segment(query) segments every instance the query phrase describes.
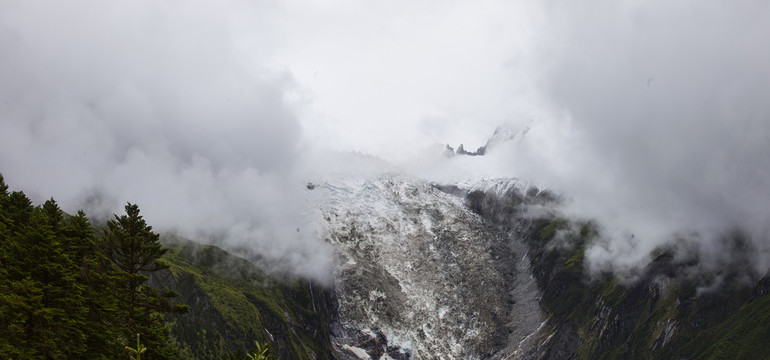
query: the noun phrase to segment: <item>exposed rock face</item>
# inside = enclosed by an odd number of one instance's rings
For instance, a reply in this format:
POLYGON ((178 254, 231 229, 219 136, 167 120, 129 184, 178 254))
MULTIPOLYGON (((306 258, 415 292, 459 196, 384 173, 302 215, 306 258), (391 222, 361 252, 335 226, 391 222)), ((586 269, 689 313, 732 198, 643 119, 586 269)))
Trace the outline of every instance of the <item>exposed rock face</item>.
POLYGON ((526 247, 520 240, 486 224, 466 206, 464 198, 449 194, 423 181, 399 175, 386 175, 371 179, 341 180, 321 183, 313 191, 318 199, 329 229, 328 239, 339 251, 339 269, 335 288, 338 300, 338 319, 332 327, 332 342, 343 359, 471 359, 504 358, 524 347, 537 345, 525 339, 542 325, 535 280, 530 275, 526 247))
POLYGON ((531 123, 521 131, 515 129, 509 126, 500 126, 496 128, 493 134, 484 145, 480 147, 475 151, 470 151, 466 150, 463 144, 459 145, 456 151, 447 143, 445 147, 445 155, 448 156, 462 155, 469 156, 485 156, 489 150, 507 142, 520 141, 523 137, 529 131, 531 123))
POLYGON ((402 175, 386 175, 368 179, 340 179, 308 184, 308 196, 318 202, 328 226, 327 240, 337 247, 338 271, 332 290, 302 281, 276 282, 244 259, 235 258, 216 248, 177 244, 165 258, 172 267, 150 279, 152 286, 176 289, 194 310, 173 322, 172 333, 187 352, 201 359, 214 358, 228 349, 244 348, 252 340, 269 341, 280 358, 305 359, 337 358, 342 359, 687 359, 712 358, 770 359, 770 349, 765 345, 770 333, 770 277, 747 273, 750 252, 740 236, 726 239, 733 242, 734 261, 711 273, 702 271, 697 253, 673 246, 656 250, 649 264, 637 270, 634 281, 624 280, 612 273, 588 274, 584 264, 586 249, 599 233, 595 224, 559 218, 551 206, 560 199, 552 194, 510 179, 491 179, 472 184, 436 185, 402 175))
POLYGON ((557 199, 546 193, 534 191, 500 191, 493 187, 467 193, 469 207, 486 219, 515 233, 528 244, 532 272, 542 293, 541 304, 549 319, 543 330, 533 335, 532 339, 537 345, 515 354, 520 359, 688 359, 712 358, 770 359, 770 351, 765 344, 770 331, 770 299, 767 295, 769 279, 753 272, 750 263, 752 250, 740 233, 728 234, 724 240, 729 244, 731 263, 722 263, 715 271, 713 265, 703 264, 697 253, 689 250, 692 244, 670 244, 653 252, 649 263, 636 269, 633 280, 610 273, 588 273, 584 263, 586 249, 599 234, 594 223, 570 221, 544 211, 527 217, 533 220, 527 224, 518 213, 526 212, 533 213, 533 208, 557 199))

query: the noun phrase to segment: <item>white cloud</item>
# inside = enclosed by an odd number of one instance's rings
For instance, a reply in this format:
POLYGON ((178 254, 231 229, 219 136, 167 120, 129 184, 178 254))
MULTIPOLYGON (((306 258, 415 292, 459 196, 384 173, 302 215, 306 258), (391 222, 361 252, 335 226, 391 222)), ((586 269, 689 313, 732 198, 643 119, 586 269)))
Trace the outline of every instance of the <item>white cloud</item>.
MULTIPOLYGON (((768 220, 770 211, 765 200, 770 194, 770 105, 764 99, 770 91, 770 51, 760 43, 770 29, 770 10, 765 2, 745 1, 728 4, 716 1, 655 2, 601 1, 584 4, 557 1, 549 3, 553 30, 544 37, 551 60, 544 89, 554 105, 567 113, 563 120, 572 130, 568 138, 556 137, 558 156, 572 163, 550 169, 537 169, 542 177, 574 198, 573 213, 600 218, 611 233, 617 231, 635 235, 635 251, 622 251, 627 245, 613 244, 606 255, 610 262, 621 263, 638 261, 652 248, 670 240, 673 234, 697 232, 704 249, 714 246, 736 226, 750 232, 758 249, 767 253, 768 220)), ((614 241, 625 242, 629 237, 617 236, 614 241)), ((769 263, 758 265, 763 272, 769 263)), ((548 160, 549 167, 559 163, 548 160)))
POLYGON ((456 180, 458 171, 518 177, 547 185, 573 199, 571 213, 602 219, 609 233, 635 234, 636 248, 619 242, 594 253, 631 263, 675 233, 697 231, 710 239, 734 226, 747 227, 761 250, 766 251, 770 172, 769 119, 770 50, 761 41, 770 31, 769 6, 760 1, 719 2, 555 1, 408 2, 224 1, 135 1, 122 3, 85 0, 58 2, 0 0, 0 167, 7 180, 40 200, 52 194, 69 210, 87 203, 116 213, 125 201, 137 202, 158 229, 187 229, 191 234, 224 233, 234 246, 248 242, 294 260, 286 263, 307 274, 324 267, 327 251, 318 238, 296 228, 310 216, 302 200, 303 177, 328 170, 348 171, 344 161, 315 161, 319 149, 360 152, 423 165, 427 147, 440 142, 477 149, 499 123, 533 128, 516 146, 502 147, 485 159, 463 160, 454 168, 423 166, 414 171, 456 180))
POLYGON ((300 147, 301 127, 295 111, 285 97, 295 85, 288 73, 268 69, 265 63, 252 63, 271 42, 270 35, 255 30, 244 45, 243 23, 261 21, 270 4, 232 2, 215 6, 206 2, 165 2, 141 1, 122 3, 87 1, 61 3, 39 2, 4 2, 0 12, 0 46, 4 54, 0 62, 0 102, 0 167, 9 181, 38 199, 54 195, 68 212, 84 206, 95 216, 102 212, 119 212, 126 201, 138 203, 151 224, 161 231, 171 230, 205 241, 216 234, 222 246, 258 248, 271 258, 285 258, 282 269, 320 278, 329 272, 330 255, 322 239, 295 230, 308 219, 302 196, 303 182, 293 176, 300 147))

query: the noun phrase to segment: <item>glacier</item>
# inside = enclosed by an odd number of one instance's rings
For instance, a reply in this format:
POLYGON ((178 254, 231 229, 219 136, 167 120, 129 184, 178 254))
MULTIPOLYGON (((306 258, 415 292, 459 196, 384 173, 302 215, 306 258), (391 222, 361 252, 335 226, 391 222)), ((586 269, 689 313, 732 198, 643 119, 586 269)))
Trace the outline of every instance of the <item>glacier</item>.
MULTIPOLYGON (((530 186, 512 179, 493 179, 442 186, 402 173, 385 173, 365 177, 341 176, 320 181, 308 187, 308 195, 321 211, 327 229, 325 237, 336 249, 336 269, 334 286, 338 307, 332 330, 332 344, 342 359, 513 359, 536 345, 532 335, 542 329, 545 320, 540 308, 538 287, 530 271, 527 247, 516 231, 504 230, 486 222, 469 208, 465 195, 477 189, 488 192, 525 191, 530 186)), ((526 226, 527 216, 521 216, 515 226, 526 226)))

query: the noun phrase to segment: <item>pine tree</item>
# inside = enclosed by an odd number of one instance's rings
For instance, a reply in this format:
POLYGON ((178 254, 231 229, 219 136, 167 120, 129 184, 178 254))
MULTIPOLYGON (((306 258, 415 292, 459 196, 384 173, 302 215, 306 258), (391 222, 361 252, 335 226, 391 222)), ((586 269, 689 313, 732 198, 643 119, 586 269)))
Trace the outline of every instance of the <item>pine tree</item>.
POLYGON ((188 307, 174 304, 170 300, 177 295, 169 291, 159 292, 146 284, 149 274, 167 268, 158 260, 166 251, 160 246, 159 237, 143 220, 136 205, 127 204, 125 214, 109 222, 103 239, 97 239, 91 222, 81 210, 74 216, 66 215, 52 198, 36 208, 23 192, 10 192, 0 174, 0 359, 108 359, 125 358, 125 345, 139 333, 148 349, 145 359, 164 359, 172 357, 174 351, 167 344, 167 334, 162 315, 169 312, 184 313, 188 307))
POLYGON ((35 208, 23 192, 10 193, 0 174, 0 359, 113 359, 124 353, 113 323, 116 299, 111 290, 111 284, 102 274, 112 265, 97 249, 93 227, 81 210, 77 216, 69 216, 63 213, 53 199, 35 208))
POLYGON ((19 359, 32 359, 41 358, 54 359, 77 358, 85 349, 82 333, 83 323, 82 294, 86 286, 79 283, 70 261, 64 252, 59 232, 63 216, 55 202, 50 200, 40 207, 33 207, 30 200, 21 192, 10 193, 2 209, 4 226, 4 232, 2 248, 4 271, 2 281, 3 294, 0 298, 0 313, 9 315, 2 318, 3 355, 19 359))
POLYGON ((82 359, 115 359, 124 354, 123 345, 119 340, 119 333, 115 326, 115 318, 117 299, 109 273, 112 268, 112 264, 97 247, 98 242, 92 225, 82 210, 74 216, 69 216, 61 228, 63 248, 72 266, 70 270, 77 278, 79 283, 83 285, 81 309, 81 317, 83 339, 86 349, 82 355, 82 359))
POLYGON ((2 174, 0 174, 0 208, 4 208, 5 205, 7 201, 8 195, 8 187, 4 181, 4 178, 2 174))
POLYGON ((36 348, 29 349, 25 355, 23 346, 27 346, 28 332, 28 324, 34 317, 36 309, 42 309, 42 290, 38 281, 32 278, 28 265, 28 257, 25 251, 26 244, 20 240, 28 238, 29 227, 27 221, 32 211, 32 204, 23 193, 16 192, 8 194, 6 186, 3 182, 0 186, 0 215, 2 238, 0 245, 0 262, 2 262, 2 278, 0 278, 0 314, 4 314, 0 319, 0 355, 4 358, 34 358, 38 353, 36 348))
POLYGON ((146 284, 149 274, 168 268, 159 259, 167 250, 162 248, 159 237, 145 221, 139 213, 138 205, 128 203, 125 208, 126 215, 118 216, 108 222, 102 245, 103 251, 112 262, 116 270, 113 275, 118 302, 118 321, 123 340, 127 343, 139 333, 148 350, 144 356, 148 359, 165 359, 174 356, 174 351, 168 344, 168 333, 164 326, 163 313, 185 313, 188 308, 183 305, 173 305, 170 300, 178 294, 168 291, 160 292, 146 284))

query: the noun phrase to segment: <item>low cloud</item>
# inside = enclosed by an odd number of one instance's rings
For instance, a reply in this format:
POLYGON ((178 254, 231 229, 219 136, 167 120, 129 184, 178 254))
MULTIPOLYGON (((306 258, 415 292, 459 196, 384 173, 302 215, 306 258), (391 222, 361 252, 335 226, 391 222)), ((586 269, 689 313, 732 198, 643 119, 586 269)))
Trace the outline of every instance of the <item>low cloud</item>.
POLYGON ((586 253, 592 269, 623 271, 648 262, 650 251, 686 240, 705 263, 701 271, 737 262, 732 257, 743 256, 723 246, 738 230, 756 255, 738 262, 748 261, 759 273, 765 273, 770 265, 770 207, 766 199, 770 198, 770 103, 765 99, 770 92, 770 51, 761 41, 770 31, 770 6, 760 1, 741 1, 730 5, 715 1, 656 2, 600 1, 578 4, 566 1, 549 1, 542 3, 538 13, 542 15, 524 68, 537 75, 530 101, 522 105, 522 113, 532 117, 515 120, 511 126, 527 133, 522 137, 489 150, 487 156, 443 159, 438 155, 424 161, 416 156, 412 170, 443 182, 499 176, 514 177, 563 194, 565 201, 561 210, 569 217, 597 222, 603 235, 586 253))
POLYGON ((722 240, 736 228, 745 230, 760 256, 754 265, 764 274, 770 264, 767 222, 770 212, 770 112, 770 103, 765 99, 770 92, 770 51, 761 41, 770 31, 770 6, 757 0, 726 4, 716 1, 654 2, 600 1, 587 4, 553 1, 546 6, 551 30, 544 35, 541 51, 545 73, 543 92, 549 98, 551 115, 547 122, 533 128, 531 141, 513 152, 516 162, 522 176, 538 178, 574 199, 567 211, 576 216, 597 218, 603 224, 607 240, 587 253, 594 265, 623 268, 644 260, 650 250, 681 237, 698 242, 700 251, 713 258, 722 240))
POLYGON ((644 260, 650 250, 678 238, 691 239, 708 259, 720 253, 719 240, 737 228, 744 232, 758 255, 754 265, 764 272, 770 264, 767 221, 770 215, 770 107, 770 50, 762 41, 770 31, 770 5, 754 0, 661 2, 603 1, 575 4, 567 1, 404 2, 387 3, 230 1, 214 4, 203 1, 135 1, 124 3, 77 0, 62 4, 36 0, 0 2, 0 168, 8 182, 40 201, 52 195, 70 212, 84 206, 93 214, 119 212, 126 201, 137 202, 154 228, 196 238, 213 238, 229 249, 257 249, 300 274, 326 274, 332 257, 315 220, 318 215, 304 202, 305 180, 337 173, 389 171, 395 166, 370 160, 374 156, 390 160, 423 177, 446 182, 485 176, 508 176, 548 187, 570 199, 564 211, 571 216, 595 219, 604 228, 605 240, 586 253, 595 267, 622 269, 644 260), (464 144, 467 149, 479 148, 497 125, 506 123, 518 129, 530 128, 526 135, 490 151, 486 156, 445 159, 432 143, 464 144), (361 152, 340 157, 317 149, 361 152))
POLYGON ((254 31, 249 49, 271 46, 270 34, 248 24, 264 22, 256 9, 266 4, 187 2, 183 3, 144 1, 123 3, 83 1, 65 3, 35 2, 3 2, 0 11, 0 80, 0 168, 8 182, 39 201, 53 195, 68 212, 84 207, 93 217, 120 211, 126 202, 138 203, 149 223, 162 232, 173 231, 183 236, 233 249, 250 249, 283 264, 277 269, 323 279, 329 272, 330 251, 308 224, 314 215, 304 206, 303 184, 296 176, 296 160, 301 152, 301 127, 288 95, 296 85, 288 73, 268 69, 253 50, 245 52, 241 37, 246 29, 254 31))

